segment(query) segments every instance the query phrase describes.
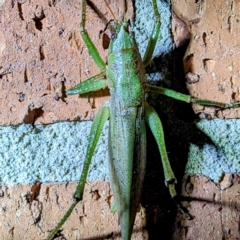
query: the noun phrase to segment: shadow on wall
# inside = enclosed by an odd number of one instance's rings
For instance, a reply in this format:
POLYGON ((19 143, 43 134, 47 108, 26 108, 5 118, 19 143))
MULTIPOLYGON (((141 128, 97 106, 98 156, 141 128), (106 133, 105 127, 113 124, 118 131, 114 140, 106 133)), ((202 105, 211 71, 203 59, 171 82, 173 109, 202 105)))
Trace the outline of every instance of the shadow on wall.
MULTIPOLYGON (((165 139, 168 155, 174 172, 177 179, 177 191, 179 195, 179 202, 181 199, 181 193, 182 179, 185 171, 185 167, 187 162, 190 143, 193 143, 201 147, 206 143, 212 143, 212 141, 203 133, 197 128, 194 122, 198 117, 193 111, 190 104, 171 99, 165 96, 159 96, 155 97, 150 96, 148 102, 155 107, 162 121, 165 134, 165 139)), ((147 228, 149 232, 149 239, 159 239, 160 236, 163 239, 171 239, 174 231, 174 224, 177 212, 176 204, 174 202, 170 197, 169 192, 164 183, 164 179, 162 165, 156 143, 150 131, 148 131, 147 166, 144 186, 142 196, 142 205, 146 208, 147 220, 147 228)), ((188 94, 185 84, 185 80, 183 68, 183 58, 189 42, 189 34, 186 34, 187 39, 181 39, 181 41, 173 51, 172 55, 167 57, 172 57, 172 61, 168 61, 168 67, 169 72, 173 73, 173 76, 168 76, 173 80, 170 88, 167 82, 165 83, 166 87, 182 93, 188 94)), ((155 64, 158 66, 163 66, 166 62, 166 56, 155 59, 155 64)))

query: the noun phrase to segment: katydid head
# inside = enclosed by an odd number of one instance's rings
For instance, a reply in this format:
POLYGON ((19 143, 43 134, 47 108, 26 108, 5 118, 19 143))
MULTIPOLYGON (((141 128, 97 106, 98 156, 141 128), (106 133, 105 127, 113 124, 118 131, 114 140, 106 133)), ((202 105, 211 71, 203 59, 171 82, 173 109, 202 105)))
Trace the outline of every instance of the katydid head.
POLYGON ((123 50, 124 52, 124 49, 129 49, 134 48, 135 44, 135 42, 133 36, 129 33, 128 28, 128 23, 123 23, 125 24, 119 25, 119 30, 115 28, 116 30, 115 34, 112 35, 110 43, 108 50, 109 54, 112 52, 122 51, 123 50))
MULTIPOLYGON (((104 1, 110 12, 113 17, 114 25, 114 34, 112 34, 108 50, 109 54, 114 51, 118 51, 123 49, 132 48, 134 43, 134 41, 133 37, 129 34, 129 29, 128 31, 129 25, 129 24, 126 17, 126 2, 125 0, 121 1, 123 2, 123 11, 121 19, 123 20, 119 21, 118 21, 115 16, 112 10, 106 0, 104 0, 104 1)), ((109 22, 110 23, 112 20, 109 22)))

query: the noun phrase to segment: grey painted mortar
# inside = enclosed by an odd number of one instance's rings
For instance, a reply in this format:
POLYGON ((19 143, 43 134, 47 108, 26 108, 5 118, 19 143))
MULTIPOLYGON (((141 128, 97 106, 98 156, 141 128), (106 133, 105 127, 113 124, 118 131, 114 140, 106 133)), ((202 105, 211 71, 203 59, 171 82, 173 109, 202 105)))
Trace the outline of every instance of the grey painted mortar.
MULTIPOLYGON (((29 124, 23 124, 19 126, 0 127, 0 184, 8 185, 17 184, 32 183, 36 181, 49 182, 73 181, 79 178, 84 158, 90 130, 91 121, 85 122, 63 122, 46 125, 40 125, 33 127, 29 124)), ((106 179, 107 169, 106 161, 107 155, 107 139, 108 125, 106 124, 103 131, 97 148, 96 148, 89 176, 89 180, 102 179, 106 179)))
POLYGON ((188 161, 186 168, 186 173, 191 174, 199 174, 204 175, 210 178, 216 182, 218 182, 221 178, 224 173, 239 173, 240 171, 240 119, 215 119, 210 121, 208 120, 202 120, 197 123, 197 127, 210 137, 215 145, 205 144, 203 148, 201 148, 191 143, 189 154, 188 161))

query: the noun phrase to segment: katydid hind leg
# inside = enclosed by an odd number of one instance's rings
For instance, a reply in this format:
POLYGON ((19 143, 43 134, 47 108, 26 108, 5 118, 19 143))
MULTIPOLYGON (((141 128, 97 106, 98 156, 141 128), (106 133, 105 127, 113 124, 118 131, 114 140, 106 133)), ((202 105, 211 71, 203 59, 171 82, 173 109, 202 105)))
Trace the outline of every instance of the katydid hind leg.
POLYGON ((104 106, 100 109, 99 110, 93 122, 90 133, 89 138, 87 149, 84 162, 82 171, 81 176, 74 194, 74 199, 72 204, 67 212, 63 217, 58 224, 50 234, 47 239, 48 240, 49 240, 53 239, 55 235, 66 221, 68 219, 76 205, 82 200, 85 185, 88 173, 89 168, 94 152, 102 131, 105 123, 109 117, 109 107, 104 106))
POLYGON ((176 179, 175 177, 169 161, 164 138, 164 133, 161 121, 157 113, 154 109, 154 108, 150 106, 147 104, 145 104, 145 119, 147 123, 150 128, 157 143, 161 157, 164 172, 165 182, 165 183, 169 190, 170 194, 172 198, 175 198, 177 194, 175 189, 176 179))

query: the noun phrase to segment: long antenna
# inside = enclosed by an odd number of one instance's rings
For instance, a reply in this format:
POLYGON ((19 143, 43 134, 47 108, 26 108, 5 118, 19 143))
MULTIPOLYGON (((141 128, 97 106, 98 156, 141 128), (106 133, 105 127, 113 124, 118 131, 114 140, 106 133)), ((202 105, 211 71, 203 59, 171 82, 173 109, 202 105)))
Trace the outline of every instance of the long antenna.
POLYGON ((117 20, 112 10, 106 0, 104 0, 104 1, 110 12, 114 19, 115 20, 117 20))
POLYGON ((126 15, 126 0, 123 0, 123 9, 124 13, 123 11, 124 18, 124 22, 125 21, 126 15))
POLYGON ((126 11, 127 11, 126 0, 123 0, 123 11, 124 17, 125 19, 126 11))

